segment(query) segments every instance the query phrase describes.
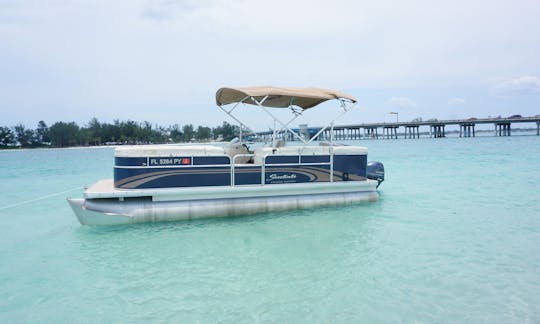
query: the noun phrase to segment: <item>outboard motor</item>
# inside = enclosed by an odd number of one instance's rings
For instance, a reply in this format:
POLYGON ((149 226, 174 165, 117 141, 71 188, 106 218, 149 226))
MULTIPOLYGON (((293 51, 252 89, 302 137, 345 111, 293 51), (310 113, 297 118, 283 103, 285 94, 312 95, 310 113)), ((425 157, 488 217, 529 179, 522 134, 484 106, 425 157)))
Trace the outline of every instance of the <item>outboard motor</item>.
POLYGON ((377 189, 384 180, 384 167, 383 163, 376 161, 371 161, 367 163, 367 179, 378 180, 377 189))

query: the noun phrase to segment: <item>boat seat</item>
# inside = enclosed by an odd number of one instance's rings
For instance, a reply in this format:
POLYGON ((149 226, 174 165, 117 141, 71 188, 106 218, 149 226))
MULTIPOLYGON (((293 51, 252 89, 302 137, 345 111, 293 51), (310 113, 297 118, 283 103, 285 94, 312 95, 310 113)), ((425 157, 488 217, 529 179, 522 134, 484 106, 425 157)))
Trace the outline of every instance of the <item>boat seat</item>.
MULTIPOLYGON (((231 159, 231 163, 233 163, 233 159, 235 155, 242 154, 250 154, 249 150, 248 149, 244 144, 238 143, 232 143, 224 147, 225 154, 229 155, 231 159)), ((234 161, 234 163, 239 164, 243 164, 248 163, 253 160, 252 159, 251 157, 237 157, 234 161)))
POLYGON ((363 155, 367 154, 367 148, 359 146, 287 146, 285 147, 280 147, 276 148, 268 147, 259 147, 254 150, 254 164, 262 164, 264 156, 269 155, 330 155, 331 149, 335 155, 363 155))
POLYGON ((260 147, 255 149, 254 154, 254 164, 262 164, 264 156, 269 155, 327 155, 331 153, 329 147, 309 146, 305 147, 301 146, 286 146, 277 148, 267 147, 260 147))
POLYGON ((136 146, 123 146, 115 148, 115 157, 166 157, 189 156, 215 156, 226 155, 225 149, 223 147, 208 145, 138 145, 136 146))

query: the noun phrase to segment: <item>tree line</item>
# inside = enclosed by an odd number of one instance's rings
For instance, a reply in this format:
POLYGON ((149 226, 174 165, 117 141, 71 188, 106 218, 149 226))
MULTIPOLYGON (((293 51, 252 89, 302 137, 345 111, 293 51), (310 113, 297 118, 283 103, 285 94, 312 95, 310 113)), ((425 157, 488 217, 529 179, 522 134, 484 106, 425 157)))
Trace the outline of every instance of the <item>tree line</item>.
POLYGON ((239 135, 239 127, 225 122, 218 127, 195 126, 191 124, 183 125, 175 124, 168 127, 153 125, 147 121, 140 123, 131 120, 125 121, 114 120, 113 123, 100 123, 97 118, 92 118, 86 125, 81 127, 76 122, 56 122, 49 127, 44 121, 39 121, 35 129, 28 128, 21 124, 12 127, 0 126, 0 148, 17 148, 54 147, 87 146, 130 144, 153 144, 219 140, 228 141, 239 135))

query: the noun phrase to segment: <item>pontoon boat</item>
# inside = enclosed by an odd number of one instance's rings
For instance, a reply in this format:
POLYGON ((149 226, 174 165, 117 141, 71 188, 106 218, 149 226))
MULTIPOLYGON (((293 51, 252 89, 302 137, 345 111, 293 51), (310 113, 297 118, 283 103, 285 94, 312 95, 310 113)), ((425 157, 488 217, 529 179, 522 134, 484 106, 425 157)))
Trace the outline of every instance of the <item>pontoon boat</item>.
POLYGON ((247 133, 257 134, 232 114, 239 104, 256 106, 270 116, 281 128, 274 130, 271 143, 251 149, 241 140, 226 146, 210 145, 148 145, 119 147, 115 149, 114 179, 101 180, 84 190, 84 198, 68 198, 69 203, 81 224, 94 225, 105 225, 178 220, 242 215, 300 208, 307 208, 378 200, 377 188, 384 179, 384 168, 381 162, 367 162, 367 151, 366 147, 337 145, 331 140, 325 145, 313 145, 318 136, 355 105, 356 99, 349 95, 332 90, 308 88, 243 87, 239 88, 220 88, 216 94, 216 104, 240 125, 240 129, 247 133), (290 128, 290 124, 304 111, 328 100, 337 100, 340 104, 341 112, 330 124, 308 139, 290 128), (269 108, 289 109, 294 117, 285 123, 276 118, 269 108), (282 139, 285 134, 290 134, 304 145, 287 146, 282 139))

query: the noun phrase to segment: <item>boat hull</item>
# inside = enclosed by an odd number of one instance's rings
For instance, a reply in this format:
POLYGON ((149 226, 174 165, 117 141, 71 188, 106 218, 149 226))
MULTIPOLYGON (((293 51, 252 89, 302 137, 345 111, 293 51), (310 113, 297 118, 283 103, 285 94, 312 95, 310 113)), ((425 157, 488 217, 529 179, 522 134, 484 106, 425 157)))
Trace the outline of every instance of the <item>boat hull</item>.
POLYGON ((221 195, 218 189, 213 192, 200 195, 198 199, 185 189, 176 191, 156 192, 151 196, 127 197, 123 199, 117 191, 113 198, 108 199, 103 196, 97 199, 80 198, 68 199, 69 203, 81 224, 88 225, 111 225, 183 220, 236 216, 287 210, 340 205, 363 202, 377 201, 379 196, 376 187, 376 181, 354 182, 322 185, 317 183, 310 194, 305 186, 285 185, 255 186, 248 191, 240 187, 232 187, 224 188, 221 195), (214 198, 208 196, 213 194, 214 198))

